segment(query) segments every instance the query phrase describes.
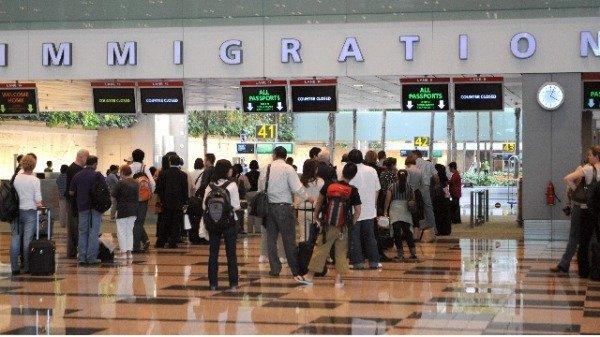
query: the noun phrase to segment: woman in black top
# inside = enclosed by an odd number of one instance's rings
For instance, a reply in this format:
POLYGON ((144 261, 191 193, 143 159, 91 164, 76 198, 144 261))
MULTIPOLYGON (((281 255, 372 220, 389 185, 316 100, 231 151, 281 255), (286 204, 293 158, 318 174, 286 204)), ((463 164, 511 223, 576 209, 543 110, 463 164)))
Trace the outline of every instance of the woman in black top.
POLYGON ((250 188, 247 192, 254 192, 258 191, 258 183, 260 174, 258 162, 256 160, 252 160, 249 165, 250 171, 245 174, 248 179, 250 183, 250 188))
POLYGON ((436 225, 437 235, 446 236, 451 234, 451 228, 449 206, 450 203, 448 190, 448 178, 446 174, 445 166, 437 163, 435 166, 439 183, 431 186, 431 193, 436 225))
POLYGON ((112 190, 112 195, 116 200, 117 217, 116 221, 119 246, 122 254, 122 258, 132 258, 133 242, 133 227, 137 216, 137 212, 139 196, 139 185, 136 179, 132 179, 132 171, 129 165, 125 165, 120 168, 121 179, 112 190))

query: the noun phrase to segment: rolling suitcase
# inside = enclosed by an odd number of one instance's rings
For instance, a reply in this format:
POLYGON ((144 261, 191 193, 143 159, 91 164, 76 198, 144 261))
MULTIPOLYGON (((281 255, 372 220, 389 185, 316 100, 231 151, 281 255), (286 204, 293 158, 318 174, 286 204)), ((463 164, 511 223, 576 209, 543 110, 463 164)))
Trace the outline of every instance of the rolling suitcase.
POLYGON ((51 239, 51 226, 48 226, 47 239, 40 238, 40 224, 42 216, 46 215, 49 224, 51 221, 50 210, 43 208, 37 211, 36 224, 36 239, 30 243, 29 252, 29 270, 31 275, 53 275, 55 272, 55 258, 56 250, 54 242, 51 239))
MULTIPOLYGON (((300 242, 298 245, 297 259, 299 267, 300 274, 305 275, 309 272, 308 267, 311 258, 313 254, 314 248, 316 244, 319 233, 319 228, 313 220, 312 213, 314 209, 304 209, 304 225, 303 223, 305 241, 300 242), (308 217, 306 216, 309 211, 312 216, 308 217)), ((323 271, 319 273, 315 274, 315 276, 320 277, 325 276, 327 272, 327 267, 325 264, 323 271)))

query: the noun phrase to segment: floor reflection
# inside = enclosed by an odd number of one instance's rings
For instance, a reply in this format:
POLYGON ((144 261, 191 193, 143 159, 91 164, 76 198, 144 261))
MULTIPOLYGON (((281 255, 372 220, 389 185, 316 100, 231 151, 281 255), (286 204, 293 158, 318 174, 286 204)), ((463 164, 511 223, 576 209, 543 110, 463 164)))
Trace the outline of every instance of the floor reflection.
MULTIPOLYGON (((560 244, 538 241, 454 239, 441 238, 435 244, 418 244, 418 263, 385 263, 383 270, 350 271, 344 288, 334 288, 330 277, 317 278, 313 287, 300 287, 292 282, 286 268, 279 279, 268 277, 268 264, 258 264, 258 237, 244 238, 239 246, 240 286, 236 292, 228 292, 226 286, 211 292, 207 279, 207 246, 196 246, 173 250, 152 251, 146 255, 136 255, 132 263, 118 260, 116 264, 85 268, 63 258, 64 246, 58 238, 58 269, 55 277, 10 277, 7 250, 0 251, 0 333, 19 334, 333 334, 448 334, 531 333, 554 334, 600 333, 600 284, 578 279, 574 273, 561 277, 546 271, 555 261, 551 259, 561 248, 560 244)), ((0 247, 5 247, 9 237, 0 234, 0 247)), ((221 268, 220 280, 227 281, 226 268, 221 268)))

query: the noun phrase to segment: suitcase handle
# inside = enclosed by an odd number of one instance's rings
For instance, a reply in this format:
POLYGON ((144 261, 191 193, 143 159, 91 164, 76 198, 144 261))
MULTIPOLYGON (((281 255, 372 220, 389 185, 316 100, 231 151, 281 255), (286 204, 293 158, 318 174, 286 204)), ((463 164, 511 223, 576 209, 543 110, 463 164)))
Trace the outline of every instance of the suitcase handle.
POLYGON ((51 222, 50 224, 51 218, 50 213, 50 209, 43 207, 41 207, 37 209, 36 216, 36 239, 38 239, 39 241, 40 235, 39 236, 40 228, 40 223, 41 215, 44 210, 46 211, 47 219, 47 237, 49 241, 51 238, 51 222))

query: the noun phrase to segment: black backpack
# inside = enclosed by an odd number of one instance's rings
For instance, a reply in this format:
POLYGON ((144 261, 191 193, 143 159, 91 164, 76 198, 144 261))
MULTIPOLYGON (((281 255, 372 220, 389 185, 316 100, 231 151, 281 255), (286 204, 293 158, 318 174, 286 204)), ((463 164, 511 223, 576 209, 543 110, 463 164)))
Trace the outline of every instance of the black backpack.
POLYGON ((92 186, 90 193, 90 198, 91 208, 99 212, 99 213, 103 213, 109 210, 111 206, 111 202, 110 193, 107 185, 104 181, 104 176, 103 178, 99 173, 92 186))
POLYGON ((11 222, 18 217, 19 211, 19 199, 16 191, 13 185, 13 180, 9 181, 0 183, 0 221, 7 222, 11 222))
POLYGON ((211 183, 209 185, 211 189, 206 198, 204 205, 204 223, 207 231, 221 231, 226 229, 234 223, 233 218, 233 209, 230 198, 229 191, 227 191, 227 187, 231 182, 229 181, 221 186, 211 183))

